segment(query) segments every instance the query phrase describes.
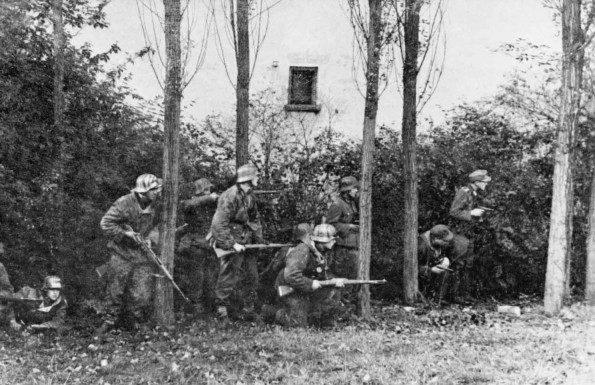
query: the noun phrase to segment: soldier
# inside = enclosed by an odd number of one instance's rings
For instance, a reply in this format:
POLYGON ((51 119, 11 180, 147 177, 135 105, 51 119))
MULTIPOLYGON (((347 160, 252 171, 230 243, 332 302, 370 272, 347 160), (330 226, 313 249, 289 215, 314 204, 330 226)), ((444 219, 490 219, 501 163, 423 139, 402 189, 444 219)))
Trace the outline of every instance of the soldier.
MULTIPOLYGON (((14 314, 12 305, 10 303, 6 303, 0 302, 0 322, 2 325, 10 323, 10 326, 14 329, 20 329, 20 325, 14 320, 14 314)), ((9 297, 13 296, 14 289, 11 283, 7 272, 3 264, 0 262, 0 295, 3 296, 9 297)), ((4 244, 0 241, 0 255, 4 255, 4 244)))
POLYGON ((218 262, 217 257, 206 238, 209 231, 210 224, 216 209, 219 195, 211 190, 212 184, 206 177, 194 181, 195 190, 193 198, 181 201, 181 206, 187 226, 186 232, 180 240, 178 251, 181 258, 180 263, 176 265, 176 270, 183 271, 187 279, 187 293, 194 305, 195 314, 202 314, 210 310, 214 304, 214 292, 218 269, 218 262))
POLYGON ((418 266, 422 282, 435 289, 438 283, 441 287, 437 290, 441 301, 447 292, 451 298, 456 295, 457 286, 456 282, 452 282, 450 270, 456 270, 460 266, 459 261, 472 253, 472 246, 468 239, 458 234, 453 234, 447 226, 440 224, 435 226, 418 236, 418 266))
POLYGON ((315 227, 310 239, 304 237, 299 244, 289 252, 284 270, 280 271, 275 284, 277 289, 281 286, 288 286, 295 290, 291 293, 281 298, 283 308, 275 312, 275 321, 281 325, 305 327, 309 325, 333 326, 340 310, 340 293, 336 288, 343 287, 342 280, 337 280, 335 287, 327 286, 322 287, 320 282, 333 278, 327 263, 326 254, 332 249, 336 241, 336 230, 332 225, 322 224, 315 227))
MULTIPOLYGON (((338 234, 334 256, 331 266, 331 270, 339 276, 350 279, 357 278, 357 267, 359 255, 359 207, 358 196, 359 182, 354 176, 348 176, 340 179, 340 196, 334 200, 328 210, 326 217, 326 223, 333 225, 336 229, 338 234)), ((344 294, 343 302, 352 304, 355 303, 356 295, 356 287, 352 286, 343 290, 344 294)))
POLYGON ((61 329, 65 328, 67 301, 61 293, 63 287, 60 277, 51 275, 45 277, 41 290, 37 290, 33 288, 26 286, 19 290, 13 297, 23 299, 30 301, 22 302, 16 302, 13 304, 14 312, 14 321, 11 319, 11 325, 16 324, 14 328, 19 329, 23 326, 33 329, 61 329))
POLYGON ((488 183, 492 180, 487 174, 487 170, 477 170, 468 175, 469 184, 457 190, 454 200, 451 205, 450 212, 450 216, 460 221, 469 222, 481 218, 485 212, 484 208, 477 207, 477 190, 485 190, 488 183))
POLYGON ((215 290, 215 300, 217 307, 217 316, 222 320, 227 321, 231 294, 240 277, 242 263, 246 274, 242 313, 247 319, 257 319, 255 311, 256 292, 259 278, 257 266, 256 253, 245 253, 245 244, 262 243, 263 239, 261 222, 254 195, 251 190, 258 185, 259 178, 257 168, 249 163, 238 168, 236 174, 236 184, 229 188, 219 197, 216 211, 211 224, 212 243, 216 248, 236 251, 220 258, 219 273, 215 290))
POLYGON ((157 227, 159 218, 159 214, 156 205, 161 192, 162 180, 151 174, 143 174, 137 178, 135 188, 128 194, 117 199, 103 217, 100 224, 102 229, 110 239, 108 246, 111 256, 106 268, 108 313, 103 325, 98 329, 97 333, 103 333, 113 326, 118 319, 124 326, 135 329, 150 317, 154 287, 153 278, 156 272, 155 266, 148 259, 139 245, 142 241, 150 246, 157 243, 158 237, 157 227))
MULTIPOLYGON (((478 190, 484 191, 491 179, 486 170, 476 170, 468 175, 469 184, 457 190, 455 197, 451 205, 449 214, 454 220, 452 226, 458 232, 468 237, 470 251, 473 247, 473 242, 475 229, 474 225, 481 219, 485 212, 485 208, 479 207, 477 195, 478 190)), ((474 302, 474 299, 470 293, 471 285, 470 270, 472 266, 474 258, 474 254, 470 252, 458 259, 457 272, 453 278, 456 282, 453 287, 462 287, 463 295, 455 300, 459 302, 468 303, 474 302)))

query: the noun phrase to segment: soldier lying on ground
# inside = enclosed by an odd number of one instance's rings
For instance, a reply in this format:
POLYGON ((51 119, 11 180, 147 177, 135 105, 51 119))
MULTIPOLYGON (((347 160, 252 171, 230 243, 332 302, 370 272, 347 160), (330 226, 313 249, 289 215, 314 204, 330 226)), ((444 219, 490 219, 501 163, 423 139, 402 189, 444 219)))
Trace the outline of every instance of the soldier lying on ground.
POLYGON ((56 276, 46 276, 41 290, 37 290, 26 285, 16 293, 3 300, 7 302, 6 308, 8 308, 7 315, 11 327, 16 330, 26 327, 33 329, 61 329, 66 326, 65 321, 66 316, 67 300, 61 295, 62 287, 62 283, 60 278, 56 276))
POLYGON ((336 230, 332 225, 326 224, 316 226, 310 238, 304 237, 299 244, 288 253, 285 268, 279 272, 275 285, 277 289, 281 286, 288 286, 295 290, 291 293, 281 298, 282 308, 278 310, 270 305, 263 306, 263 316, 269 321, 274 321, 285 326, 295 326, 304 327, 309 325, 324 326, 331 326, 335 324, 337 318, 342 312, 341 308, 339 288, 343 287, 341 280, 337 280, 334 287, 321 285, 321 281, 325 281, 334 278, 328 267, 326 254, 331 251, 335 243, 336 230))

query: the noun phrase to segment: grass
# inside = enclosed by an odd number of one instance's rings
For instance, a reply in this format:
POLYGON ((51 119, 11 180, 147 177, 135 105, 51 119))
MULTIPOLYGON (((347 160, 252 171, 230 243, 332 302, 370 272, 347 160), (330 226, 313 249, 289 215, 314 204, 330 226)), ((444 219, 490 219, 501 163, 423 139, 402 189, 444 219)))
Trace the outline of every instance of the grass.
POLYGON ((115 332, 100 341, 79 330, 70 335, 40 334, 25 336, 19 334, 0 334, 5 343, 0 347, 0 384, 325 384, 591 384, 595 376, 595 323, 592 310, 577 305, 563 318, 549 318, 542 315, 538 306, 518 318, 511 318, 487 310, 451 309, 413 312, 397 306, 373 309, 377 318, 371 323, 351 322, 330 330, 305 329, 291 330, 270 326, 260 328, 238 323, 224 329, 210 320, 182 320, 174 331, 155 330, 134 335, 115 332))

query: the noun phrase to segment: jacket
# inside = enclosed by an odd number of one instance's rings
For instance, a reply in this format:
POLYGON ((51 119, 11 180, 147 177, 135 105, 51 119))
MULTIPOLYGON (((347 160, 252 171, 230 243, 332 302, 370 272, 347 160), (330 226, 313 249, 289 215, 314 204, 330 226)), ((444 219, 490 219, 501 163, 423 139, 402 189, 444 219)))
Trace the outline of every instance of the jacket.
POLYGON ((291 249, 286 258, 286 264, 284 269, 280 271, 276 281, 276 286, 289 286, 297 290, 305 292, 313 292, 312 285, 313 280, 326 280, 332 278, 328 269, 326 258, 319 252, 315 248, 313 244, 309 245, 305 243, 300 243, 295 248, 291 249))
POLYGON ((473 188, 469 186, 465 186, 457 190, 449 212, 450 216, 459 220, 466 221, 468 222, 472 220, 471 211, 473 209, 477 206, 477 195, 473 189, 473 188))
POLYGON ((257 208, 255 197, 251 192, 245 193, 238 185, 234 185, 221 194, 218 200, 217 208, 212 220, 210 229, 215 242, 216 247, 224 249, 231 249, 235 243, 243 244, 256 243, 263 243, 263 236, 260 215, 257 208))
POLYGON ((150 233, 157 228, 159 217, 159 210, 156 206, 155 202, 144 209, 142 209, 135 193, 131 193, 121 197, 113 203, 101 220, 100 225, 105 234, 110 238, 108 245, 108 249, 120 255, 125 259, 130 260, 138 259, 141 255, 141 249, 133 240, 123 234, 130 229, 135 232, 139 233, 144 239, 148 238, 150 233))
POLYGON ((336 245, 346 247, 355 248, 359 247, 359 229, 350 229, 350 224, 356 224, 359 219, 359 210, 358 203, 351 199, 341 196, 332 203, 328 210, 326 217, 326 223, 333 225, 336 228, 339 238, 336 245))

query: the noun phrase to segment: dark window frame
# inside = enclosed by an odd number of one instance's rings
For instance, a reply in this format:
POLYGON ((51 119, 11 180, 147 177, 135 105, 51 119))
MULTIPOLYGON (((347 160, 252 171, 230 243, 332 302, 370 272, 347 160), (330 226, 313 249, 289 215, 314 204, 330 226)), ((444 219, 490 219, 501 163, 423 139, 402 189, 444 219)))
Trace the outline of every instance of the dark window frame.
POLYGON ((317 93, 318 71, 318 67, 310 66, 289 66, 288 102, 285 106, 285 111, 312 112, 317 113, 321 111, 321 106, 317 102, 317 93), (311 74, 308 83, 310 84, 305 86, 310 88, 310 91, 302 92, 305 90, 297 90, 295 87, 295 77, 304 75, 305 74, 311 74), (309 98, 306 102, 303 102, 298 99, 303 98, 303 94, 308 94, 309 98))

